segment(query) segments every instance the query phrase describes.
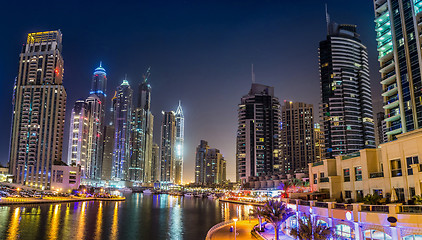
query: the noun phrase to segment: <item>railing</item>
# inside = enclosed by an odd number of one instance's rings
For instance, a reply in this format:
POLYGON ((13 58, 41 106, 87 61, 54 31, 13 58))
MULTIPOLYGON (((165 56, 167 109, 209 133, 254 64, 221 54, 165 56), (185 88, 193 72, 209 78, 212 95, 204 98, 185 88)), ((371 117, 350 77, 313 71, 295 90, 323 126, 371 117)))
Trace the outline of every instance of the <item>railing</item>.
POLYGON ((321 177, 319 181, 322 183, 325 182, 329 182, 329 178, 327 177, 323 177, 322 179, 321 177))
POLYGON ((230 224, 234 222, 233 220, 229 220, 229 221, 222 222, 213 226, 207 233, 206 238, 206 240, 210 240, 211 239, 211 235, 218 229, 222 227, 230 224))
POLYGON ((322 202, 315 202, 315 207, 326 208, 328 208, 328 203, 322 202))
POLYGON ((346 209, 346 208, 345 204, 339 203, 335 203, 334 206, 335 209, 346 209))
POLYGON ((361 211, 374 212, 378 212, 389 213, 389 206, 379 205, 361 205, 361 211))
POLYGON ((397 87, 397 84, 393 84, 391 85, 384 90, 384 93, 389 91, 397 87))
POLYGON ((292 204, 296 204, 296 200, 294 199, 289 199, 289 203, 292 204))
POLYGON ((353 205, 349 204, 347 206, 346 204, 346 209, 350 211, 353 211, 353 205))
POLYGON ((399 209, 400 213, 422 213, 422 205, 401 205, 399 209))
POLYGON ((300 200, 299 205, 310 206, 310 202, 308 201, 300 200))
POLYGON ((312 165, 313 167, 323 165, 323 161, 317 161, 319 162, 314 162, 312 165))
POLYGON ((370 173, 370 176, 368 177, 373 178, 379 178, 384 177, 384 173, 382 172, 376 172, 374 173, 370 173))
POLYGON ((352 153, 350 154, 341 156, 342 161, 343 160, 346 160, 352 158, 358 157, 360 156, 360 152, 354 152, 356 153, 352 153))

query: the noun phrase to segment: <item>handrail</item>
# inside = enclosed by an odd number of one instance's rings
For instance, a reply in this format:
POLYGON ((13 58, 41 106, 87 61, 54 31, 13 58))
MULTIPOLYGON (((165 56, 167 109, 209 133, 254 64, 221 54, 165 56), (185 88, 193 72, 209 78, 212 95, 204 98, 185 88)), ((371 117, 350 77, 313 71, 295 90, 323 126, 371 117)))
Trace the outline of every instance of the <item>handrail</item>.
POLYGON ((206 240, 210 240, 211 238, 211 236, 215 231, 216 230, 222 227, 230 224, 234 222, 233 220, 228 220, 230 221, 225 221, 217 224, 215 225, 211 228, 209 230, 207 233, 206 238, 206 240))

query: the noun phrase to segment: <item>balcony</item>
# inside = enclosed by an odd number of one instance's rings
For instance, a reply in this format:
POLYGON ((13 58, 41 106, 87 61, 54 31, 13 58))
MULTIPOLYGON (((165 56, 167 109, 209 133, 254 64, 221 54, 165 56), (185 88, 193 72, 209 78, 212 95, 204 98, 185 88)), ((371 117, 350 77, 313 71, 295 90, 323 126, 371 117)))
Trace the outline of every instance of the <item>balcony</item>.
POLYGON ((391 84, 396 78, 396 76, 395 71, 393 71, 389 73, 385 76, 383 78, 381 82, 381 84, 385 85, 387 84, 391 84))
MULTIPOLYGON (((379 71, 380 73, 384 73, 390 71, 391 71, 391 70, 394 66, 395 65, 393 60, 391 60, 385 64, 381 67, 379 71)), ((392 42, 386 43, 389 45, 387 46, 391 46, 388 44, 392 44, 391 43, 392 42)), ((382 45, 385 46, 386 44, 382 45)))
POLYGON ((389 213, 389 206, 379 205, 362 205, 361 207, 361 211, 372 212, 378 212, 385 213, 389 213))
POLYGON ((397 93, 398 90, 397 85, 395 82, 394 84, 393 84, 386 88, 382 94, 382 96, 387 97, 397 93))
POLYGON ((422 212, 422 205, 404 205, 399 207, 399 212, 402 213, 417 213, 421 214, 422 212))
POLYGON ((327 177, 322 177, 324 178, 320 178, 319 182, 322 183, 329 182, 329 178, 327 177))
POLYGON ((392 99, 385 103, 386 104, 382 107, 385 109, 391 109, 397 107, 399 104, 398 98, 396 97, 392 99))
POLYGON ((369 179, 370 178, 380 178, 384 177, 384 176, 383 172, 373 172, 375 173, 370 173, 369 179))

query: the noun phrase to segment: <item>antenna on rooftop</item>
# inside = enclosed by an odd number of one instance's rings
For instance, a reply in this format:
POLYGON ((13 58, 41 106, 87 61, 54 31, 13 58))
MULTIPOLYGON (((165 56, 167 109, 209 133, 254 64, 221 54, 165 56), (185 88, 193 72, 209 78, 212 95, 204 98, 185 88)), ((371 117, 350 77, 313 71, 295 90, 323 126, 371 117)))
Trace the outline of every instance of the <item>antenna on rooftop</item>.
POLYGON ((252 62, 251 69, 252 79, 252 83, 255 83, 255 77, 253 64, 252 62))
POLYGON ((327 31, 328 35, 329 33, 329 27, 330 21, 330 17, 328 13, 328 8, 326 3, 325 5, 325 13, 326 17, 327 31))

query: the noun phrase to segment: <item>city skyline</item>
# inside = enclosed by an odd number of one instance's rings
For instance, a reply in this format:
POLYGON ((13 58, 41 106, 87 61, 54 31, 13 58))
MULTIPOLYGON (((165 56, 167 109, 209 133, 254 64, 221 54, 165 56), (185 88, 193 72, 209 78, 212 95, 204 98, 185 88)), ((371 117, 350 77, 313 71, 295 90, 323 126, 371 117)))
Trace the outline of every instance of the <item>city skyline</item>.
MULTIPOLYGON (((53 25, 46 22, 38 24, 34 30, 34 22, 12 30, 6 27, 13 37, 3 44, 12 49, 5 52, 0 65, 5 66, 3 78, 7 86, 1 96, 4 103, 1 110, 11 113, 11 96, 14 76, 16 75, 19 47, 25 40, 25 33, 61 28, 64 36, 64 53, 65 63, 64 86, 68 94, 66 116, 63 156, 67 156, 68 123, 72 106, 76 99, 85 97, 91 83, 91 73, 101 60, 107 70, 109 82, 108 95, 112 94, 111 89, 115 89, 123 78, 126 71, 131 86, 136 86, 147 66, 151 65, 153 73, 151 78, 152 92, 152 108, 154 116, 160 116, 160 111, 168 109, 176 109, 177 100, 182 99, 187 126, 185 136, 185 164, 184 175, 187 181, 193 181, 195 146, 200 139, 207 139, 211 145, 221 150, 228 163, 227 179, 234 180, 236 112, 238 100, 250 87, 250 64, 254 63, 257 82, 275 87, 275 96, 282 100, 302 101, 317 106, 319 102, 319 81, 317 59, 317 46, 319 41, 325 37, 324 2, 307 4, 305 0, 302 5, 282 4, 262 4, 252 15, 252 20, 247 21, 247 14, 258 4, 247 2, 240 6, 237 20, 229 17, 228 11, 236 9, 234 4, 227 4, 228 10, 217 9, 224 20, 220 22, 209 15, 199 19, 197 25, 180 20, 178 28, 187 32, 197 31, 192 40, 181 46, 188 50, 187 60, 176 62, 182 56, 177 47, 184 38, 178 37, 167 46, 163 43, 155 45, 144 54, 137 54, 148 48, 137 48, 132 53, 130 47, 119 45, 116 40, 130 41, 125 37, 108 40, 96 40, 87 45, 93 48, 81 54, 84 48, 75 47, 87 36, 83 36, 85 29, 70 28, 69 23, 59 21, 53 25), (312 18, 321 20, 309 23, 317 29, 304 34, 295 31, 296 36, 290 40, 283 37, 283 32, 290 27, 281 28, 291 17, 283 8, 303 9, 302 15, 310 12, 312 18), (304 42, 308 45, 297 51, 305 60, 295 58, 284 45, 292 44, 291 40, 304 42), (209 35, 200 29, 201 24, 218 36, 227 36, 228 43, 215 42, 203 40, 209 35), (217 53, 204 52, 209 59, 193 54, 197 48, 212 46, 217 53), (235 33, 230 33, 227 27, 219 31, 219 22, 237 27, 235 33), (124 53, 113 56, 114 51, 109 48, 120 46, 124 53), (222 53, 237 44, 241 45, 230 51, 230 55, 236 54, 234 58, 222 53), (124 65, 117 63, 126 57, 130 57, 124 65), (256 33, 264 33, 261 37, 251 36, 256 33), (193 62, 197 62, 193 69, 189 64, 193 62), (265 32, 257 31, 264 26, 265 32), (312 38, 303 39, 313 33, 312 38), (208 127, 203 129, 203 121, 208 127), (220 118, 211 118, 218 114, 220 118), (283 13, 288 15, 284 20, 283 13), (213 109, 206 112, 202 109, 213 109), (251 39, 243 39, 247 35, 251 39), (307 71, 300 72, 303 67, 307 71), (167 61, 165 56, 171 56, 167 61)), ((375 105, 378 100, 379 79, 375 35, 373 20, 373 6, 371 2, 363 1, 352 4, 351 9, 360 10, 360 14, 345 13, 343 4, 328 0, 328 9, 333 20, 343 23, 356 24, 363 40, 369 51, 372 90, 375 105)), ((10 117, 3 120, 3 135, 0 162, 6 165, 9 145, 10 117)), ((160 39, 164 41, 175 34, 172 29, 161 29, 154 31, 147 27, 147 33, 141 35, 148 39, 148 33, 154 32, 150 39, 160 39), (161 30, 166 37, 160 37, 161 30)), ((195 12, 197 18, 204 5, 183 6, 183 13, 195 12)), ((154 140, 158 143, 159 130, 154 131, 154 140)), ((154 125, 159 126, 162 119, 156 117, 154 125)), ((107 36, 104 28, 101 33, 87 33, 107 36)), ((95 27, 98 21, 92 21, 88 26, 95 27)), ((307 21, 300 20, 298 15, 296 25, 307 21)), ((170 18, 181 17, 177 14, 173 13, 170 18)))

